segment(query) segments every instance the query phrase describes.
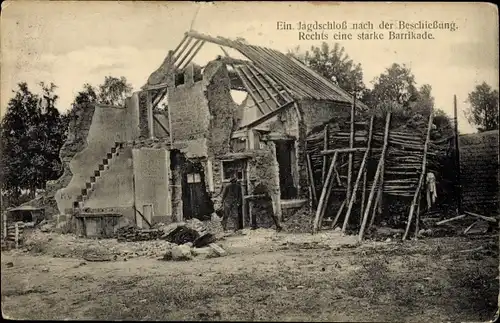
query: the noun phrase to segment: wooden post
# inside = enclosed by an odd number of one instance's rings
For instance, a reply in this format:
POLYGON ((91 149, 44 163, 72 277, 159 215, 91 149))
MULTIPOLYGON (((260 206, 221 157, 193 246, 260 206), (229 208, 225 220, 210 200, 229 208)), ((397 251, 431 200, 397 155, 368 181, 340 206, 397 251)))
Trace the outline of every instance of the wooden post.
POLYGON ((334 153, 332 160, 326 179, 325 184, 324 184, 318 205, 315 218, 313 224, 313 228, 312 232, 313 234, 317 232, 321 219, 324 214, 325 209, 325 205, 328 201, 332 186, 331 184, 333 179, 333 172, 338 154, 339 153, 334 153))
MULTIPOLYGON (((324 186, 325 181, 326 171, 327 167, 328 157, 329 156, 325 155, 323 157, 322 177, 322 182, 324 186)), ((326 124, 324 130, 324 150, 328 150, 328 128, 329 128, 328 124, 326 124)))
POLYGON ((2 212, 2 217, 3 231, 3 235, 4 239, 7 239, 7 214, 6 212, 2 212))
POLYGON ((421 199, 421 195, 419 194, 417 209, 416 213, 416 218, 415 235, 415 239, 418 239, 419 226, 420 216, 420 211, 421 199))
MULTIPOLYGON (((247 199, 243 198, 242 201, 242 214, 241 212, 242 219, 241 224, 242 222, 242 230, 245 226, 245 220, 248 216, 248 210, 247 206, 248 202, 247 199)), ((243 197, 247 195, 247 182, 244 178, 241 183, 241 189, 242 197, 243 197)))
POLYGON ((376 197, 375 201, 371 215, 370 222, 368 225, 368 228, 371 228, 374 222, 375 216, 376 218, 376 213, 379 201, 378 197, 377 199, 376 197))
POLYGON ((309 176, 311 193, 313 200, 314 205, 317 205, 317 201, 316 190, 314 179, 314 174, 312 169, 311 160, 309 153, 306 153, 307 164, 308 174, 309 176))
POLYGON ((384 162, 382 164, 381 174, 381 178, 377 195, 377 212, 378 214, 382 214, 383 208, 383 199, 384 185, 385 165, 385 159, 384 162))
POLYGON ((410 208, 406 229, 404 234, 402 240, 406 240, 407 235, 408 235, 413 217, 414 211, 418 197, 426 175, 427 152, 430 139, 430 134, 432 126, 433 116, 433 111, 431 111, 428 124, 426 140, 424 146, 422 162, 421 172, 416 191, 413 198, 410 208))
POLYGON ((19 225, 17 221, 15 224, 15 248, 18 249, 19 245, 19 225))
POLYGON ((375 192, 376 187, 380 177, 380 173, 384 162, 385 154, 388 144, 388 139, 390 122, 391 114, 389 111, 386 118, 385 132, 384 135, 384 141, 382 151, 378 165, 376 171, 374 178, 373 184, 369 195, 362 222, 358 237, 359 241, 362 241, 368 217, 375 192))
POLYGON ((154 134, 153 115, 153 107, 151 93, 150 91, 146 91, 147 97, 147 110, 148 134, 150 139, 154 138, 154 134))
POLYGON ((348 199, 349 202, 346 214, 344 220, 342 228, 342 232, 345 233, 351 212, 355 201, 359 183, 362 175, 365 169, 369 152, 371 147, 371 138, 373 130, 374 117, 372 116, 370 123, 368 143, 367 144, 367 148, 363 157, 354 186, 352 193, 348 199))
MULTIPOLYGON (((362 188, 361 204, 360 209, 360 214, 363 214, 364 212, 365 203, 366 197, 366 193, 367 175, 367 167, 366 167, 363 173, 362 188)), ((367 165, 370 158, 370 153, 368 156, 367 165)), ((360 216, 360 220, 361 222, 361 218, 360 216)))
POLYGON ((346 204, 346 201, 348 200, 344 200, 339 208, 335 217, 333 221, 332 220, 331 228, 334 229, 343 210, 346 204))
POLYGON ((458 214, 463 214, 462 201, 462 196, 461 179, 460 164, 459 141, 458 129, 457 106, 457 98, 454 94, 454 128, 455 136, 454 140, 455 148, 455 158, 456 178, 456 182, 457 206, 457 210, 458 214))
MULTIPOLYGON (((356 194, 351 191, 352 187, 352 179, 353 157, 353 153, 349 151, 348 160, 347 185, 347 188, 346 199, 349 200, 351 196, 356 194)), ((354 141, 355 133, 354 122, 356 98, 354 94, 353 103, 351 106, 350 124, 350 128, 349 147, 350 149, 354 148, 354 141)))

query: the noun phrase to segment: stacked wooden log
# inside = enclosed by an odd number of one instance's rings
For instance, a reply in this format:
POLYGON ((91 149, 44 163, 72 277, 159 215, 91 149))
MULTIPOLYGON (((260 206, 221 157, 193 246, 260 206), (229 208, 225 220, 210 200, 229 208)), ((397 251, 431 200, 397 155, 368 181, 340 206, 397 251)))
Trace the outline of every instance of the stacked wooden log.
MULTIPOLYGON (((414 195, 417 188, 421 170, 425 139, 418 135, 412 132, 398 131, 390 131, 388 144, 389 146, 385 162, 384 179, 384 193, 390 195, 397 196, 410 197, 414 195)), ((374 133, 374 140, 379 142, 383 140, 383 136, 379 133, 374 133)))
POLYGON ((132 226, 129 226, 118 229, 116 232, 116 236, 117 240, 121 242, 126 241, 146 241, 155 240, 159 239, 162 235, 163 231, 159 229, 140 229, 132 226))

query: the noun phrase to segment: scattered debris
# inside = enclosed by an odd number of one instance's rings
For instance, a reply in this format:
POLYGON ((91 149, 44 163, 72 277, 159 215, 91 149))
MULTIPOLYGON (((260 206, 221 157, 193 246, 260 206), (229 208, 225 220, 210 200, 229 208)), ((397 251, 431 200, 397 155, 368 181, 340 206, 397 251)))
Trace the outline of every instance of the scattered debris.
POLYGON ((222 248, 218 245, 214 243, 210 243, 212 244, 209 244, 209 247, 213 249, 217 255, 222 257, 227 255, 227 252, 222 248))
POLYGON ((129 226, 118 229, 116 233, 117 240, 121 242, 126 241, 143 241, 156 240, 160 238, 163 233, 163 231, 159 229, 140 229, 133 226, 129 226))
POLYGON ((210 247, 195 248, 197 247, 191 249, 192 253, 195 256, 200 256, 211 257, 216 252, 210 247))
POLYGON ((104 262, 113 260, 111 255, 102 255, 90 254, 84 256, 83 259, 90 262, 104 262))
POLYGON ((180 245, 173 247, 171 251, 171 259, 175 261, 180 261, 191 260, 192 258, 191 247, 187 245, 180 245))

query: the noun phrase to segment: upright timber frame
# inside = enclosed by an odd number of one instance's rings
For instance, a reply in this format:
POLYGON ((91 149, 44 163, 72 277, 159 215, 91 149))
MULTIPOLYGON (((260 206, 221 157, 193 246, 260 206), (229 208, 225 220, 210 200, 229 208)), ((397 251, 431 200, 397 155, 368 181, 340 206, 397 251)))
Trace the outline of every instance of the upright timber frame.
MULTIPOLYGON (((381 213, 383 208, 383 195, 391 195, 412 197, 408 217, 406 229, 402 240, 407 238, 414 216, 416 219, 415 228, 418 232, 420 205, 426 172, 427 159, 434 112, 430 111, 425 139, 409 132, 391 130, 391 112, 387 112, 385 116, 385 124, 383 133, 377 133, 374 128, 375 116, 371 116, 368 131, 365 138, 365 147, 354 147, 355 130, 354 103, 350 119, 349 148, 343 148, 329 149, 329 134, 330 130, 327 124, 324 129, 324 135, 323 150, 319 153, 323 156, 322 171, 322 183, 321 194, 317 202, 317 206, 312 228, 313 234, 320 230, 327 209, 331 207, 329 203, 334 181, 340 179, 335 175, 341 154, 349 154, 347 169, 347 184, 345 188, 345 198, 340 205, 330 227, 335 228, 339 223, 340 217, 344 215, 341 227, 342 233, 346 234, 355 205, 359 206, 356 211, 359 216, 359 226, 358 239, 362 242, 366 230, 372 226, 377 213, 381 213), (377 155, 376 167, 374 175, 369 175, 368 162, 377 155), (354 152, 363 152, 363 156, 357 165, 353 161, 354 152), (329 166, 327 155, 333 156, 329 166), (374 141, 378 142, 379 146, 374 148, 374 141)), ((308 173, 314 190, 313 168, 310 164, 311 157, 308 152, 308 173)))

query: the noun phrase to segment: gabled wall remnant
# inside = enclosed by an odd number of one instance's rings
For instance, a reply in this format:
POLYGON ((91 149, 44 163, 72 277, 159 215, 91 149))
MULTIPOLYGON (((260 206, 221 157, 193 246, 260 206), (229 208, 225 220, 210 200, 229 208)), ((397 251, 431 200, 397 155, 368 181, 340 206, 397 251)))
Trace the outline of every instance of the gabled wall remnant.
POLYGON ((117 142, 122 142, 134 139, 138 136, 138 127, 133 126, 138 124, 137 116, 135 113, 136 106, 129 99, 126 107, 113 107, 96 105, 92 108, 87 107, 88 111, 83 113, 84 120, 79 121, 76 118, 75 125, 80 125, 81 128, 75 127, 69 136, 67 143, 63 148, 63 152, 69 151, 68 159, 70 158, 69 167, 72 174, 70 182, 63 188, 58 191, 55 196, 58 206, 59 212, 64 215, 68 209, 72 209, 76 198, 94 173, 99 165, 117 142), (86 146, 81 150, 70 157, 73 152, 82 146, 82 140, 86 140, 86 146), (83 137, 88 126, 88 134, 85 139, 83 137), (66 147, 74 147, 65 151, 66 147), (90 117, 91 108, 93 110, 92 116, 90 117), (78 134, 82 130, 82 135, 78 134))

